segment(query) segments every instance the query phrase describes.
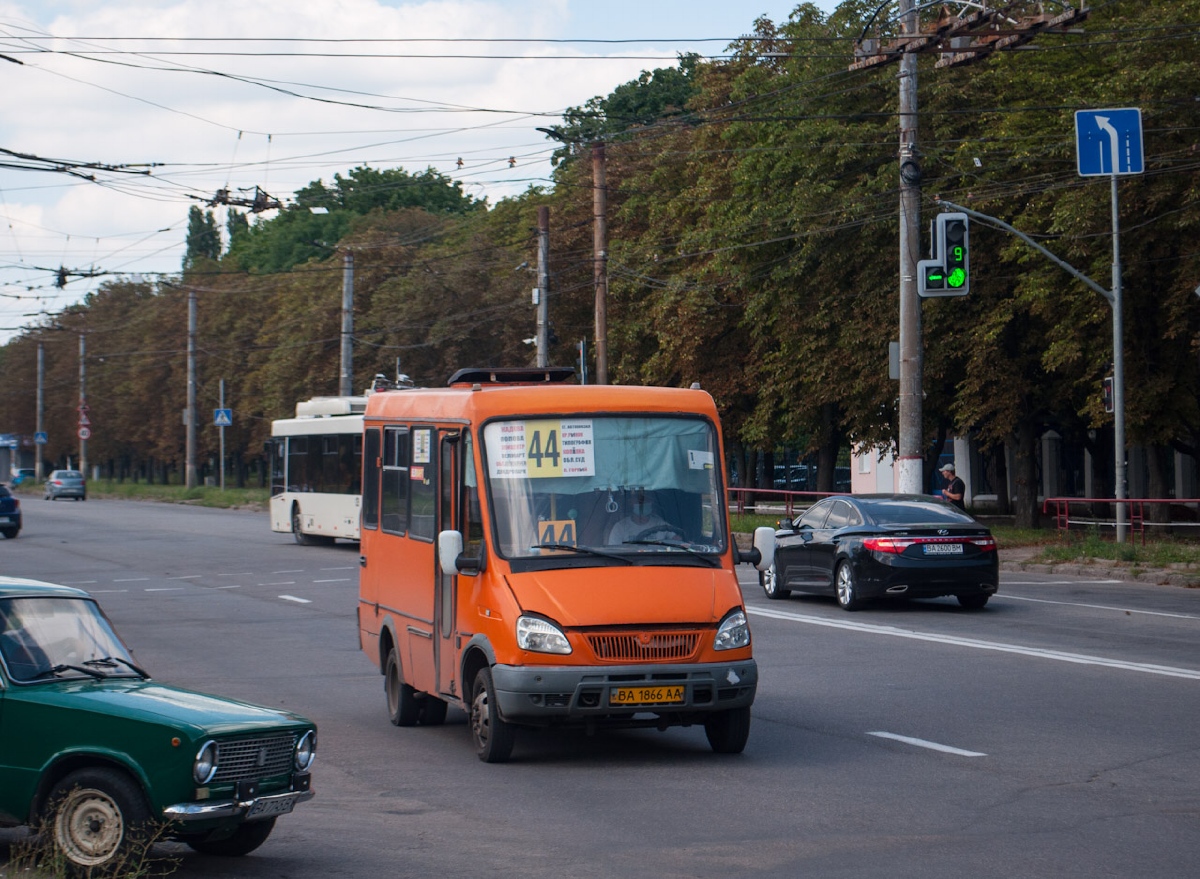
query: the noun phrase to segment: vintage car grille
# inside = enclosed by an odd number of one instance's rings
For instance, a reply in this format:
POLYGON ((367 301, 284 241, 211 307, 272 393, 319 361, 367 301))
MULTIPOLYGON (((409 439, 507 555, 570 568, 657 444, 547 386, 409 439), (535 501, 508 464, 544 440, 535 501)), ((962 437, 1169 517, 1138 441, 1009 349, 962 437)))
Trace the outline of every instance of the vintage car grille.
POLYGON ((591 633, 586 637, 597 661, 618 662, 638 661, 642 662, 686 660, 694 654, 700 638, 700 631, 654 631, 629 633, 591 633))
POLYGON ((218 741, 218 769, 211 783, 217 784, 264 778, 291 772, 296 736, 291 732, 253 738, 218 741))

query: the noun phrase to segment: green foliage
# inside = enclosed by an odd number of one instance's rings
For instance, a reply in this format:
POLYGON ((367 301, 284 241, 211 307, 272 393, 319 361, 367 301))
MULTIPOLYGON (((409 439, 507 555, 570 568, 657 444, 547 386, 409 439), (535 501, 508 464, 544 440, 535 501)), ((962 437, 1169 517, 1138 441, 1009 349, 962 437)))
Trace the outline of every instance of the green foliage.
POLYGON ((193 205, 189 210, 185 254, 182 267, 186 271, 196 266, 199 261, 204 260, 214 261, 219 258, 221 250, 220 235, 211 210, 203 211, 198 207, 193 205))

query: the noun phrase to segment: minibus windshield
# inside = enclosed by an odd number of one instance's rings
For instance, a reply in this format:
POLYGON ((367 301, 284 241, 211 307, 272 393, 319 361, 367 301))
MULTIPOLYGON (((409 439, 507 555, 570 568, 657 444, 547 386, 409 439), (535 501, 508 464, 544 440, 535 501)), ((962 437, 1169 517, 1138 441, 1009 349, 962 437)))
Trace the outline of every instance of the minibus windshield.
POLYGON ((486 472, 497 550, 506 559, 580 555, 591 549, 590 558, 678 555, 683 557, 724 552, 727 538, 716 430, 709 421, 697 417, 588 415, 490 421, 483 429, 486 472))

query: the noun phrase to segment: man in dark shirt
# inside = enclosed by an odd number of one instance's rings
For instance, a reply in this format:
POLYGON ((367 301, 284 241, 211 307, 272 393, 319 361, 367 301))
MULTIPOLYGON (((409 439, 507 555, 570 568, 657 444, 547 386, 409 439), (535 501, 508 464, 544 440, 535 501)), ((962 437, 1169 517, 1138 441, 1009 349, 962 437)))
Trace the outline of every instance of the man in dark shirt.
POLYGON ((955 464, 946 462, 941 469, 941 474, 948 483, 941 493, 942 497, 957 507, 965 511, 964 497, 965 493, 965 483, 955 475, 955 464))

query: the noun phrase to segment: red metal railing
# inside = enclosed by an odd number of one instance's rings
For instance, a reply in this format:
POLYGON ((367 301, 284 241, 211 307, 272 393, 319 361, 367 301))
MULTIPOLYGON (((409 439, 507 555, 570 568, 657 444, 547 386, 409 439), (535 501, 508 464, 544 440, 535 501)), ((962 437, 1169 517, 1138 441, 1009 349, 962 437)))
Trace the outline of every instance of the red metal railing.
MULTIPOLYGON (((1158 504, 1177 505, 1200 505, 1200 499, 1152 498, 1117 499, 1111 498, 1050 497, 1044 499, 1042 510, 1043 514, 1052 515, 1057 529, 1061 531, 1069 530, 1070 524, 1105 525, 1115 525, 1115 521, 1096 517, 1085 519, 1071 519, 1071 505, 1113 505, 1119 503, 1125 505, 1128 511, 1127 519, 1132 533, 1141 535, 1142 543, 1145 544, 1145 506, 1158 504)), ((1183 526, 1199 526, 1200 522, 1170 522, 1161 524, 1183 526)))
POLYGON ((820 499, 843 492, 819 492, 748 488, 728 488, 727 492, 734 512, 740 515, 746 513, 746 508, 763 501, 776 505, 782 500, 786 517, 794 518, 797 503, 802 502, 801 506, 806 507, 820 499))

